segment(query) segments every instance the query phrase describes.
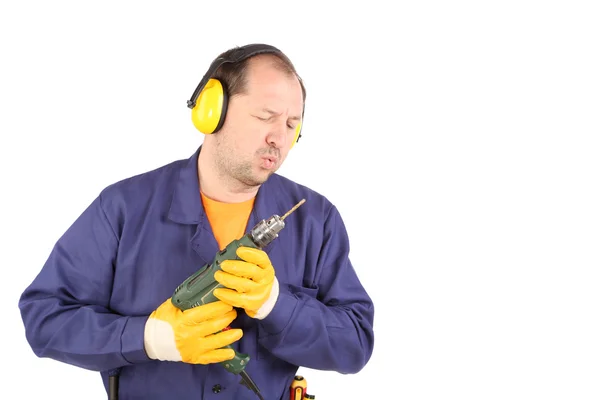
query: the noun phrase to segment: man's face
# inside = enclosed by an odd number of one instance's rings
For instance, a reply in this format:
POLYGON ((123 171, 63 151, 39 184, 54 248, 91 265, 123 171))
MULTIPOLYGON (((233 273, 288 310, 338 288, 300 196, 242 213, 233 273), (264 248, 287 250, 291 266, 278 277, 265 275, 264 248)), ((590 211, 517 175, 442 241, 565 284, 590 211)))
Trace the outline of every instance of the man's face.
POLYGON ((224 126, 215 136, 216 151, 218 156, 217 162, 221 171, 247 186, 257 186, 266 181, 268 177, 279 169, 286 157, 293 143, 297 126, 301 121, 303 105, 302 90, 298 79, 277 69, 269 58, 258 57, 250 61, 248 73, 247 91, 230 99, 224 126))

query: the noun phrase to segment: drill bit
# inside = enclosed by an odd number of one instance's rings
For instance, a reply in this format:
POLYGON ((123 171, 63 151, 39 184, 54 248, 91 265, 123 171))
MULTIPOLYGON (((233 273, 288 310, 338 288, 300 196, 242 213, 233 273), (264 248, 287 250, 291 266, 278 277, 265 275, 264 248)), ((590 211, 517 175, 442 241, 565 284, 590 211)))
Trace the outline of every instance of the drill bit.
POLYGON ((293 207, 280 218, 283 221, 287 217, 299 207, 307 200, 303 199, 293 207))

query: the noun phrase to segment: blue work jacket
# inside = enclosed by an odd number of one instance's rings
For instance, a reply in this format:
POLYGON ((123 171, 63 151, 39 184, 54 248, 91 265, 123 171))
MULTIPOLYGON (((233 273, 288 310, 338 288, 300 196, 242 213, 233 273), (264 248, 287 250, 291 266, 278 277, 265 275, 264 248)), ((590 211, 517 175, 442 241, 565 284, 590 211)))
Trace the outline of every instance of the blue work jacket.
MULTIPOLYGON (((211 262, 219 249, 201 202, 197 165, 201 145, 193 156, 107 186, 57 242, 41 271, 20 297, 19 305, 29 345, 38 357, 46 357, 90 370, 99 371, 106 389, 109 375, 119 373, 119 400, 183 399, 258 399, 254 393, 239 383, 240 377, 226 371, 222 364, 198 365, 149 359, 144 349, 144 326, 149 315, 166 299, 172 296, 176 287, 205 264, 211 262)), ((251 319, 241 309, 231 326, 242 328, 245 335, 232 347, 252 357, 246 369, 266 400, 289 399, 289 387, 299 366, 343 373, 355 373, 362 369, 371 357, 374 344, 374 308, 349 259, 349 239, 339 211, 324 196, 275 173, 260 187, 248 225, 248 231, 258 222, 275 214, 282 215, 303 198, 307 201, 285 220, 286 226, 266 248, 280 283, 280 294, 272 312, 263 320, 251 319)))

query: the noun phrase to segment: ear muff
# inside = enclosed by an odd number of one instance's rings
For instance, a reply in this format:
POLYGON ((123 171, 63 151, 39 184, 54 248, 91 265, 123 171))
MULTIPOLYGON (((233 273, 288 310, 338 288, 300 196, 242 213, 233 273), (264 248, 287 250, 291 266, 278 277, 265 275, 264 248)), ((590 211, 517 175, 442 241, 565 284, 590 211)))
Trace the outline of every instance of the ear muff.
POLYGON ((227 107, 228 99, 227 92, 219 80, 210 78, 207 83, 199 95, 195 105, 192 110, 191 116, 194 126, 201 132, 205 134, 211 134, 219 130, 224 123, 227 107))
POLYGON ((291 145, 290 149, 293 148, 299 139, 302 125, 302 122, 301 122, 297 125, 294 138, 291 145))

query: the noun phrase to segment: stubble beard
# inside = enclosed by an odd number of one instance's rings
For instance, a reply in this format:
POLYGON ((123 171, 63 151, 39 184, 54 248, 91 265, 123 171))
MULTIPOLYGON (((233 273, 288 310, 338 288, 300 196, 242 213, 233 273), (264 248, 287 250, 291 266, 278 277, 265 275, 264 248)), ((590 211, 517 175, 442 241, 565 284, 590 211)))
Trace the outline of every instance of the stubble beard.
POLYGON ((270 172, 265 178, 261 177, 254 173, 252 164, 252 160, 241 160, 231 153, 233 152, 226 150, 232 148, 223 142, 223 138, 217 141, 217 156, 216 161, 218 172, 221 178, 235 189, 236 187, 241 190, 248 189, 253 189, 264 183, 273 172, 270 172))

